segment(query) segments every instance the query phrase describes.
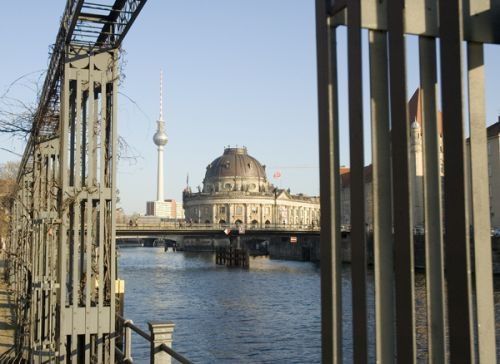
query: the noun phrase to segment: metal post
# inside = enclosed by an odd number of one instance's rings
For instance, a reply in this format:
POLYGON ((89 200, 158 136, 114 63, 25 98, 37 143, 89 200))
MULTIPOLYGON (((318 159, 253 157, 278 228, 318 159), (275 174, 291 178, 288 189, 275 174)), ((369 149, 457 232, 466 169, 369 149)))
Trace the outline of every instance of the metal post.
POLYGON ((366 363, 368 359, 368 338, 367 334, 368 328, 366 290, 366 237, 364 159, 364 148, 362 74, 361 20, 361 0, 353 0, 348 3, 347 13, 348 21, 348 62, 349 138, 351 172, 350 202, 351 229, 351 255, 353 324, 353 354, 355 363, 366 363))
POLYGON ((131 338, 132 334, 132 330, 129 325, 134 323, 133 322, 132 320, 127 320, 123 323, 125 335, 124 342, 124 361, 132 361, 132 343, 131 338))
POLYGON ((423 147, 424 181, 425 251, 427 305, 428 337, 428 358, 430 363, 441 363, 446 361, 445 353, 444 286, 443 242, 442 227, 442 205, 440 161, 439 155, 440 151, 439 139, 441 130, 438 126, 437 108, 436 104, 437 90, 436 41, 433 37, 426 37, 420 36, 419 41, 420 71, 420 86, 422 109, 423 147))
POLYGON ((151 339, 150 364, 171 364, 171 356, 159 348, 163 343, 169 347, 173 346, 172 345, 172 337, 175 325, 170 322, 165 323, 155 322, 148 322, 148 326, 151 334, 151 339))
POLYGON ((396 299, 396 332, 397 336, 396 347, 398 362, 412 363, 416 361, 414 294, 414 272, 412 210, 411 196, 412 190, 412 182, 409 176, 409 127, 406 94, 406 70, 404 32, 404 4, 399 0, 388 0, 387 5, 387 17, 389 54, 389 76, 392 154, 392 178, 393 200, 394 236, 395 243, 394 256, 396 299))
POLYGON ((497 360, 496 355, 494 297, 492 267, 492 247, 490 233, 491 226, 490 221, 489 188, 498 188, 483 182, 488 180, 488 170, 487 141, 485 117, 484 72, 484 50, 482 44, 469 42, 467 47, 468 69, 470 140, 470 169, 472 192, 472 202, 473 211, 475 271, 477 299, 478 345, 479 362, 484 363, 490 363, 494 364, 497 360))
POLYGON ((373 178, 372 184, 373 194, 373 230, 374 260, 376 339, 376 357, 378 363, 394 363, 395 337, 394 339, 394 273, 393 269, 394 253, 394 243, 392 231, 392 213, 390 141, 390 124, 388 94, 388 79, 387 36, 386 32, 376 31, 369 31, 371 107, 373 178))
POLYGON ((342 298, 341 263, 340 210, 340 197, 338 107, 336 36, 336 29, 328 23, 327 10, 327 2, 323 0, 316 0, 316 33, 317 45, 318 101, 319 154, 320 164, 321 226, 320 246, 321 254, 321 301, 322 363, 342 363, 342 298))
POLYGON ((474 350, 472 300, 470 259, 468 205, 465 183, 466 179, 465 156, 465 141, 463 115, 462 54, 463 31, 462 16, 462 0, 456 1, 439 1, 441 76, 442 83, 441 94, 443 115, 444 171, 444 199, 445 257, 448 311, 450 361, 454 363, 459 362, 474 362, 474 350))

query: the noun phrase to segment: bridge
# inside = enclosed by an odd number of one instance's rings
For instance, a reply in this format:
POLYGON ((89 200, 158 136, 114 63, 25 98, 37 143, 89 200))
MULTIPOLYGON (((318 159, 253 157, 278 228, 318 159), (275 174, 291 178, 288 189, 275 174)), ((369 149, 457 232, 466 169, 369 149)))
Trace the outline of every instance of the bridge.
MULTIPOLYGON (((369 362, 366 226, 363 135, 371 140, 373 171, 372 191, 374 263, 375 354, 377 363, 416 363, 415 290, 413 248, 411 182, 409 178, 409 128, 406 79, 407 69, 405 36, 418 37, 418 72, 422 97, 425 220, 427 356, 431 363, 497 363, 490 228, 487 144, 485 126, 485 44, 500 44, 500 0, 381 0, 316 0, 317 70, 321 213, 321 326, 323 363, 342 363, 344 335, 341 257, 339 99, 338 74, 348 74, 350 189, 352 272, 352 339, 355 364, 369 362), (340 27, 347 27, 347 49, 337 48, 337 34, 340 27), (475 275, 471 275, 470 225, 473 225, 475 275), (362 68, 363 44, 368 47, 369 73, 362 68), (370 97, 370 115, 363 115, 363 97, 370 97), (443 130, 438 130, 438 103, 441 99, 443 130), (348 69, 343 68, 338 52, 347 52, 348 69), (439 160, 439 135, 442 131, 444 160, 439 160), (366 134, 364 118, 371 121, 371 132, 366 134), (444 166, 444 184, 440 177, 441 161, 444 166), (368 31, 368 38, 361 37, 363 28, 368 31)), ((94 363, 131 362, 132 331, 151 343, 151 363, 169 362, 171 356, 183 363, 190 362, 170 348, 173 323, 151 323, 149 335, 118 314, 116 302, 120 285, 116 272, 115 234, 144 233, 134 228, 117 229, 115 218, 116 204, 118 59, 120 46, 147 0, 67 0, 27 145, 23 156, 10 211, 10 233, 6 249, 6 276, 15 309, 16 339, 8 360, 41 363, 51 362, 94 363)), ((187 226, 176 231, 188 234, 187 226)))
POLYGON ((247 234, 256 235, 281 235, 285 234, 296 235, 301 235, 305 234, 312 235, 319 235, 320 231, 319 227, 286 225, 278 225, 270 227, 264 227, 252 226, 246 227, 242 225, 216 224, 176 223, 164 223, 156 226, 148 225, 135 225, 131 226, 126 224, 117 224, 116 229, 116 238, 131 237, 152 237, 168 235, 217 235, 222 236, 227 235, 226 230, 237 232, 241 235, 247 234))

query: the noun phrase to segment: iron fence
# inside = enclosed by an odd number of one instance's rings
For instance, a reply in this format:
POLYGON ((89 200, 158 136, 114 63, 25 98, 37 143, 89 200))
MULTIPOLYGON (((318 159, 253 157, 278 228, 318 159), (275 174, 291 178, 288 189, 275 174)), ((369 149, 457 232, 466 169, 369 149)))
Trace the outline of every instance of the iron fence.
POLYGON ((413 248, 413 211, 410 145, 410 122, 408 118, 407 101, 405 36, 414 35, 418 38, 424 164, 423 182, 424 188, 428 357, 429 362, 474 362, 476 355, 481 363, 496 363, 493 286, 485 115, 484 64, 484 43, 500 43, 500 1, 370 0, 316 0, 319 128, 320 146, 322 341, 322 362, 342 363, 343 357, 340 215, 339 80, 340 65, 336 39, 339 26, 347 26, 348 122, 350 144, 351 184, 350 202, 352 254, 353 350, 355 364, 368 362, 367 281, 366 244, 364 230, 366 221, 363 170, 366 164, 363 137, 366 131, 363 120, 369 117, 373 176, 373 212, 375 303, 375 352, 377 363, 416 363, 414 265, 413 248), (368 33, 369 73, 363 74, 363 30, 368 33), (473 285, 471 271, 469 224, 473 225, 475 272, 473 285), (369 85, 370 116, 363 115, 363 91, 369 85), (444 152, 444 185, 441 185, 439 152, 441 133, 444 152), (470 149, 466 148, 465 105, 469 113, 470 149), (442 107, 442 132, 439 127, 438 92, 442 107), (468 71, 462 75, 463 65, 468 71))

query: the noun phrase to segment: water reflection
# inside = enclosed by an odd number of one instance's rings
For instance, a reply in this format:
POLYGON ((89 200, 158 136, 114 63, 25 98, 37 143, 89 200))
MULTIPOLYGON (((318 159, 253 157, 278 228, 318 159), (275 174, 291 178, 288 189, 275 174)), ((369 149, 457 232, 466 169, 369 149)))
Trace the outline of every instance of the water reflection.
MULTIPOLYGON (((162 248, 132 248, 121 250, 119 254, 119 276, 126 280, 126 301, 125 316, 145 329, 149 320, 173 321, 176 325, 174 336, 174 348, 196 363, 320 363, 320 291, 319 266, 311 263, 269 260, 263 257, 251 258, 250 269, 230 269, 216 264, 212 253, 164 252, 162 248)), ((425 276, 417 272, 415 278, 416 293, 417 349, 419 362, 426 362, 425 276)), ((351 291, 350 269, 347 264, 343 269, 343 314, 344 352, 345 362, 352 362, 351 291)), ((373 274, 368 272, 368 308, 370 362, 374 362, 374 315, 373 274)), ((136 336, 133 342, 134 360, 139 363, 148 363, 149 347, 145 340, 136 336)), ((500 317, 500 283, 497 279, 495 297, 497 317, 500 317)), ((497 333, 500 328, 497 318, 497 333)))

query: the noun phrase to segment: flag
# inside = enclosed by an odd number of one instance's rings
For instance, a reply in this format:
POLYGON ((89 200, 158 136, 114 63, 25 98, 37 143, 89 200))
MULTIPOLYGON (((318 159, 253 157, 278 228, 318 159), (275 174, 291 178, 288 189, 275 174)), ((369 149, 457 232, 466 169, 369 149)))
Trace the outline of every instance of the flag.
POLYGON ((279 179, 281 177, 281 173, 278 169, 273 175, 274 180, 275 179, 279 179))

